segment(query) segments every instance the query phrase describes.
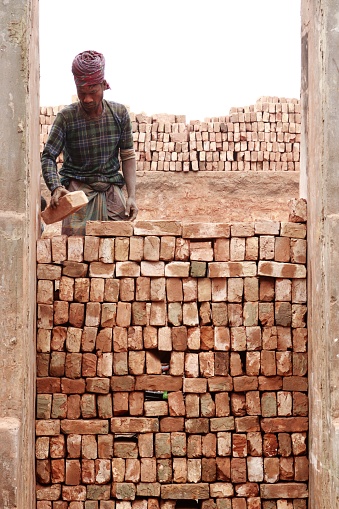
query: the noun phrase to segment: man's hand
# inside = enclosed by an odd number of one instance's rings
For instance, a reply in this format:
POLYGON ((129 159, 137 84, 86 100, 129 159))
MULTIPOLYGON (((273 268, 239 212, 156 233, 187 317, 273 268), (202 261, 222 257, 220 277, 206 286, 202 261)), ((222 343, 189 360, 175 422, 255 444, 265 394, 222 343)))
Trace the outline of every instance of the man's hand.
POLYGON ((138 213, 138 209, 134 198, 129 197, 126 202, 125 215, 130 221, 132 221, 136 218, 138 213))
POLYGON ((57 207, 59 203, 59 199, 63 196, 69 193, 69 191, 65 188, 62 186, 55 188, 52 194, 50 202, 50 205, 52 208, 56 208, 57 207))

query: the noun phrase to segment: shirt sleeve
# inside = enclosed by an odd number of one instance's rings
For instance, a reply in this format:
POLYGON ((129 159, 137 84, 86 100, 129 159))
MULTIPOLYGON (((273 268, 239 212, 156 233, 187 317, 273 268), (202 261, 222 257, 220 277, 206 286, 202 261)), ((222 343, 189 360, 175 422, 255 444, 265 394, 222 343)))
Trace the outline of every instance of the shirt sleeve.
POLYGON ((120 150, 129 150, 134 148, 132 132, 132 126, 129 114, 127 110, 127 108, 124 108, 121 125, 121 134, 119 146, 120 150))
POLYGON ((43 177, 48 188, 52 193, 56 187, 61 186, 60 178, 58 173, 56 160, 64 148, 65 140, 65 121, 63 115, 59 112, 56 117, 51 129, 49 136, 41 156, 41 164, 43 177))

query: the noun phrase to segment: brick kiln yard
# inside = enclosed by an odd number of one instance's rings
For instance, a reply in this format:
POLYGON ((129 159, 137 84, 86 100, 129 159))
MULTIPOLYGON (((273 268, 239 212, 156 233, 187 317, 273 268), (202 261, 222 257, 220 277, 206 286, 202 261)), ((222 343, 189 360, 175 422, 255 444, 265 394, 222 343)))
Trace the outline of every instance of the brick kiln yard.
MULTIPOLYGON (((186 125, 183 117, 132 115, 138 168, 139 218, 133 223, 88 223, 85 237, 66 237, 48 228, 37 244, 38 292, 36 462, 37 466, 37 509, 171 509, 194 506, 193 500, 203 509, 307 509, 308 479, 307 434, 308 430, 306 292, 306 203, 298 198, 300 123, 299 102, 265 97, 254 106, 232 110, 229 116, 186 125), (153 185, 160 195, 152 204, 142 191, 153 185), (226 185, 233 200, 227 203, 223 189, 226 185), (240 181, 243 185, 240 195, 233 196, 240 181), (164 399, 157 399, 157 390, 164 394, 164 399), (178 187, 188 193, 185 200, 178 187), (201 186, 195 193, 194 182, 201 186)), ((51 108, 41 112, 42 144, 53 119, 51 108)))

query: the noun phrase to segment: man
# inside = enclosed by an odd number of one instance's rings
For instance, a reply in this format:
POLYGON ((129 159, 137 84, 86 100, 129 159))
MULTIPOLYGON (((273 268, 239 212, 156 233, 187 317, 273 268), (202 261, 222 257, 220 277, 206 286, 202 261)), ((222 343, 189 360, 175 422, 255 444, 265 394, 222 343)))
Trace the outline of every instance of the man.
POLYGON ((75 57, 72 64, 72 71, 77 89, 78 102, 65 107, 57 114, 41 157, 42 171, 45 182, 51 193, 50 207, 57 207, 61 197, 71 191, 83 190, 88 197, 89 203, 81 209, 63 220, 62 233, 69 235, 85 235, 85 226, 87 220, 135 220, 138 211, 135 199, 136 166, 130 118, 126 107, 120 104, 102 99, 104 91, 110 88, 104 77, 105 60, 103 55, 94 51, 85 51, 75 57), (56 159, 63 151, 63 165, 58 174, 56 159), (122 189, 125 184, 127 192, 127 202, 122 189), (121 172, 119 157, 121 161, 121 172))

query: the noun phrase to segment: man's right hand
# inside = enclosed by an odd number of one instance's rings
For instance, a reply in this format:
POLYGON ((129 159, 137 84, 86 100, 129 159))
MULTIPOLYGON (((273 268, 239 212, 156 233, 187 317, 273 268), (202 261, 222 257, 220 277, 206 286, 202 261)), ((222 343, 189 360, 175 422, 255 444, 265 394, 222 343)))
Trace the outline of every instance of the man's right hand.
POLYGON ((50 206, 53 208, 55 208, 57 207, 59 203, 59 199, 63 196, 69 193, 69 192, 65 187, 61 186, 56 188, 55 188, 52 194, 50 202, 50 206))

